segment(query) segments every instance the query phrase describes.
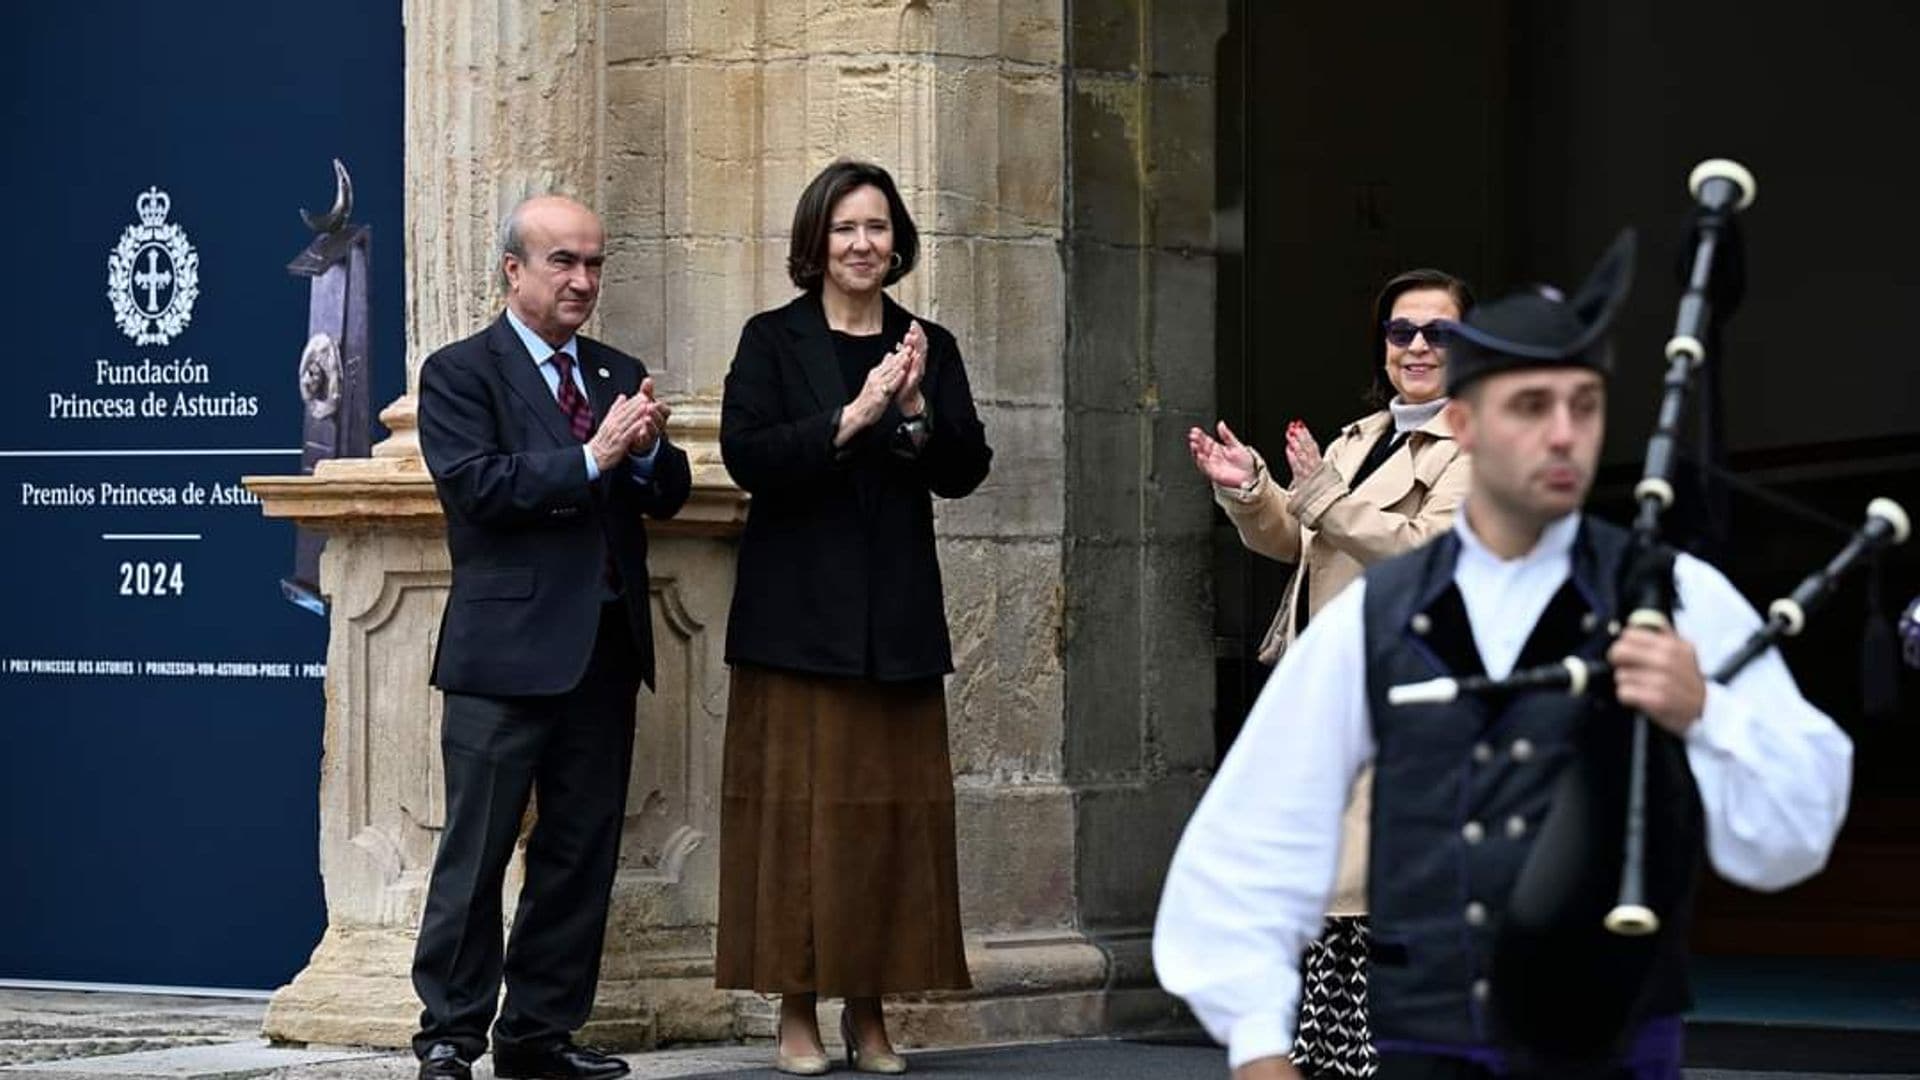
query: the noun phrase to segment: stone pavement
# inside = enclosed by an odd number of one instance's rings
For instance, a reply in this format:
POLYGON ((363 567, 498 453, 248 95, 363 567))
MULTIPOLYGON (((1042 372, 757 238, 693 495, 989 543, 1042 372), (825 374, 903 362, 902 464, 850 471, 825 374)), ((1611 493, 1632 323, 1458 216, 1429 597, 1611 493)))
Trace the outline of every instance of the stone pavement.
MULTIPOLYGON (((0 990, 0 1076, 10 1080, 106 1080, 268 1078, 295 1080, 406 1080, 416 1074, 414 1060, 406 1053, 345 1047, 274 1047, 258 1037, 264 1001, 106 993, 0 990)), ((1225 1056, 1215 1047, 1188 1043, 1078 1040, 1010 1046, 918 1051, 909 1055, 915 1074, 955 1080, 1224 1080, 1225 1056)), ((1920 1080, 1920 1042, 1887 1035, 1883 1048, 1862 1050, 1854 1038, 1852 1053, 1816 1048, 1798 1057, 1848 1062, 1844 1067, 1861 1071, 1792 1071, 1820 1065, 1757 1051, 1736 1032, 1719 1031, 1694 1043, 1741 1067, 1688 1069, 1687 1080, 1832 1080, 1863 1075, 1888 1080, 1920 1080)), ((629 1055, 637 1080, 776 1076, 767 1066, 771 1048, 764 1044, 700 1046, 629 1055)), ((483 1058, 475 1072, 481 1080, 492 1080, 490 1058, 483 1058)))

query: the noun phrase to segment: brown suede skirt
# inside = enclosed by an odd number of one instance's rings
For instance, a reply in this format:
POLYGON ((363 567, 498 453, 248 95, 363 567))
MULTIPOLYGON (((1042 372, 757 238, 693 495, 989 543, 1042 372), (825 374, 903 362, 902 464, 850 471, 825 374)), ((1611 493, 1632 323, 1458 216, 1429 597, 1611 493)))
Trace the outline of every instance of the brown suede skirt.
POLYGON ((969 987, 958 910, 954 800, 942 679, 892 684, 739 665, 732 668, 724 751, 716 982, 719 987, 843 997, 969 987))

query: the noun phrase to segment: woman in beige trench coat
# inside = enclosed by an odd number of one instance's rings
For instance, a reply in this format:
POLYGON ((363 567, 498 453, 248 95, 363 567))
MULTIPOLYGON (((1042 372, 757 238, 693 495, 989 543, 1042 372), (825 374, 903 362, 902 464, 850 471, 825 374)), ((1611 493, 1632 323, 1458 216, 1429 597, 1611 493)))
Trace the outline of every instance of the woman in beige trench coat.
MULTIPOLYGON (((1389 280, 1376 300, 1371 403, 1379 409, 1342 428, 1323 453, 1310 432, 1297 421, 1289 427, 1284 455, 1292 483, 1283 488, 1259 453, 1239 442, 1224 422, 1217 424, 1218 439, 1197 427, 1189 432, 1190 452, 1248 549, 1296 566, 1279 609, 1258 650, 1261 661, 1274 665, 1310 618, 1372 563, 1416 547, 1449 528, 1468 483, 1467 457, 1459 451, 1445 420, 1446 323, 1462 318, 1473 301, 1464 281, 1437 270, 1413 270, 1389 280)), ((1311 1077, 1370 1077, 1376 1066, 1365 1015, 1367 826, 1371 775, 1358 777, 1344 820, 1340 867, 1324 933, 1308 950, 1294 1062, 1311 1077)))

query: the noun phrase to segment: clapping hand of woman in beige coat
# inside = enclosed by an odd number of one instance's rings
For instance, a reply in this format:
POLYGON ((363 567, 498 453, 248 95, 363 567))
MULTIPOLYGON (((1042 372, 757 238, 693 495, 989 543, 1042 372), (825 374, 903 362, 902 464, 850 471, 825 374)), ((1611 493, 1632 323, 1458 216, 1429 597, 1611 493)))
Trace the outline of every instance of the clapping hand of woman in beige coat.
POLYGON ((1323 460, 1319 445, 1303 421, 1295 420, 1289 426, 1287 434, 1286 458, 1292 476, 1297 479, 1311 476, 1321 467, 1323 460))
POLYGON ((1216 486, 1226 488, 1244 488, 1256 474, 1257 462, 1253 451, 1240 442, 1223 420, 1217 423, 1218 441, 1198 426, 1190 428, 1188 435, 1189 446, 1196 468, 1216 486))

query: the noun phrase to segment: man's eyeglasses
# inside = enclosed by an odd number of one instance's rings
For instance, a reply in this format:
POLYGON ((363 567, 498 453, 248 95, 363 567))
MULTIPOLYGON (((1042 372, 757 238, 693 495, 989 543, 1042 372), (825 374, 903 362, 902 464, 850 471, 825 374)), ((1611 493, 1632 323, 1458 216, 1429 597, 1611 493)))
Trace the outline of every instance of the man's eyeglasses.
POLYGON ((1424 337, 1430 347, 1437 349, 1447 349, 1453 335, 1454 325, 1450 320, 1438 319, 1422 324, 1417 324, 1408 319, 1398 318, 1386 321, 1383 326, 1386 340, 1396 348, 1405 348, 1410 346, 1416 334, 1424 337))

